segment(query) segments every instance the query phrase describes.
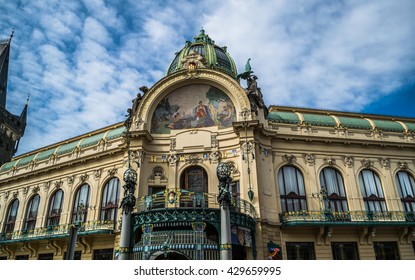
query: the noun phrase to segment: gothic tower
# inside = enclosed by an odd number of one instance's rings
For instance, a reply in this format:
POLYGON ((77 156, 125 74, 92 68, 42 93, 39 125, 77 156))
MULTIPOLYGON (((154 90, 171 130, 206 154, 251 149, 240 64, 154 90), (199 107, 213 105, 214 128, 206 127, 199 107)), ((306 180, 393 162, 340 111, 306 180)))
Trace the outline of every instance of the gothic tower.
POLYGON ((9 112, 6 108, 7 86, 10 48, 11 40, 13 36, 13 32, 8 39, 0 40, 0 165, 10 160, 17 150, 20 139, 23 136, 26 125, 27 109, 27 101, 23 110, 20 115, 15 115, 9 112))

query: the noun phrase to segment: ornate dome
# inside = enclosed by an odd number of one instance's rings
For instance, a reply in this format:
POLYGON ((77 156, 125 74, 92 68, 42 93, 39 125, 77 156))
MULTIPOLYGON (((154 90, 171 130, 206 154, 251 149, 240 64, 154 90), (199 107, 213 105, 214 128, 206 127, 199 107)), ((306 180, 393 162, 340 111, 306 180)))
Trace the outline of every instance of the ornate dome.
POLYGON ((199 35, 194 37, 193 42, 187 41, 185 47, 180 51, 176 55, 176 56, 170 65, 167 71, 166 75, 171 74, 184 68, 184 63, 186 60, 185 58, 190 55, 194 55, 195 52, 203 57, 203 65, 207 68, 215 69, 226 73, 236 79, 237 74, 237 70, 235 64, 233 60, 227 51, 227 47, 221 47, 217 46, 213 40, 207 35, 202 28, 199 35))

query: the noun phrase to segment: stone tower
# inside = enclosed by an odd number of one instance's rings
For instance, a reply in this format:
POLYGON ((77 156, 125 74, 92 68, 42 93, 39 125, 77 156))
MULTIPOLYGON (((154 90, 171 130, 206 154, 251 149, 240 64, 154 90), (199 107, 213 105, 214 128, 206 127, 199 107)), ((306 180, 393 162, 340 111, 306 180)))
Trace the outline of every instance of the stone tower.
POLYGON ((10 46, 13 35, 13 32, 8 39, 0 40, 0 165, 1 165, 9 161, 16 152, 18 147, 19 142, 24 133, 26 125, 27 109, 28 104, 26 101, 26 104, 20 115, 15 115, 9 112, 6 108, 7 87, 8 79, 9 58, 10 52, 10 46))

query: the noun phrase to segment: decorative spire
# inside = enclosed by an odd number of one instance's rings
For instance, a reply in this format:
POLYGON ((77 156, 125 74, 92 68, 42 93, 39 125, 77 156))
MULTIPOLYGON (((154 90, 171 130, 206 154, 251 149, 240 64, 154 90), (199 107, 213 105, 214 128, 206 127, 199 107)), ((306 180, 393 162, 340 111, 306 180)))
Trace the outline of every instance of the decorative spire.
POLYGON ((14 33, 13 29, 12 32, 9 38, 7 39, 0 40, 0 107, 5 108, 6 104, 7 89, 8 75, 9 62, 10 44, 12 38, 14 33))
POLYGON ((202 29, 200 30, 200 34, 194 37, 194 39, 193 43, 198 43, 202 42, 210 44, 214 44, 215 42, 208 36, 210 35, 205 34, 205 31, 202 26, 202 29))
POLYGON ((30 95, 29 93, 24 107, 20 115, 20 120, 23 125, 27 124, 26 123, 27 117, 27 112, 30 96, 30 95))

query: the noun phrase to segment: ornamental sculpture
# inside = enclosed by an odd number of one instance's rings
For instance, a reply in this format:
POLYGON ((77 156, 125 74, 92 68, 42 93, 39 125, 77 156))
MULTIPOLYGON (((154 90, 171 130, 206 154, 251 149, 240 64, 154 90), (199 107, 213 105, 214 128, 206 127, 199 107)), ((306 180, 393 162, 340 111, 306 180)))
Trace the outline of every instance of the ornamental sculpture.
POLYGON ((222 163, 224 162, 218 164, 217 171, 217 176, 219 180, 219 193, 218 200, 221 205, 222 206, 229 205, 231 198, 229 189, 229 185, 232 179, 231 178, 231 173, 232 171, 230 165, 227 163, 222 163))
POLYGON ((245 90, 251 105, 251 111, 255 112, 256 115, 258 115, 258 108, 263 109, 264 111, 264 117, 266 118, 268 114, 268 110, 264 102, 262 93, 260 87, 258 87, 257 82, 258 77, 256 75, 252 75, 253 71, 251 69, 250 63, 250 59, 248 59, 248 60, 245 67, 245 72, 242 73, 237 76, 237 80, 243 79, 247 81, 247 87, 245 90))
POLYGON ((131 213, 135 204, 135 200, 136 200, 134 196, 136 181, 137 181, 137 172, 134 170, 129 168, 125 171, 124 176, 125 185, 123 186, 124 190, 124 197, 121 202, 121 206, 123 210, 123 213, 131 213))

